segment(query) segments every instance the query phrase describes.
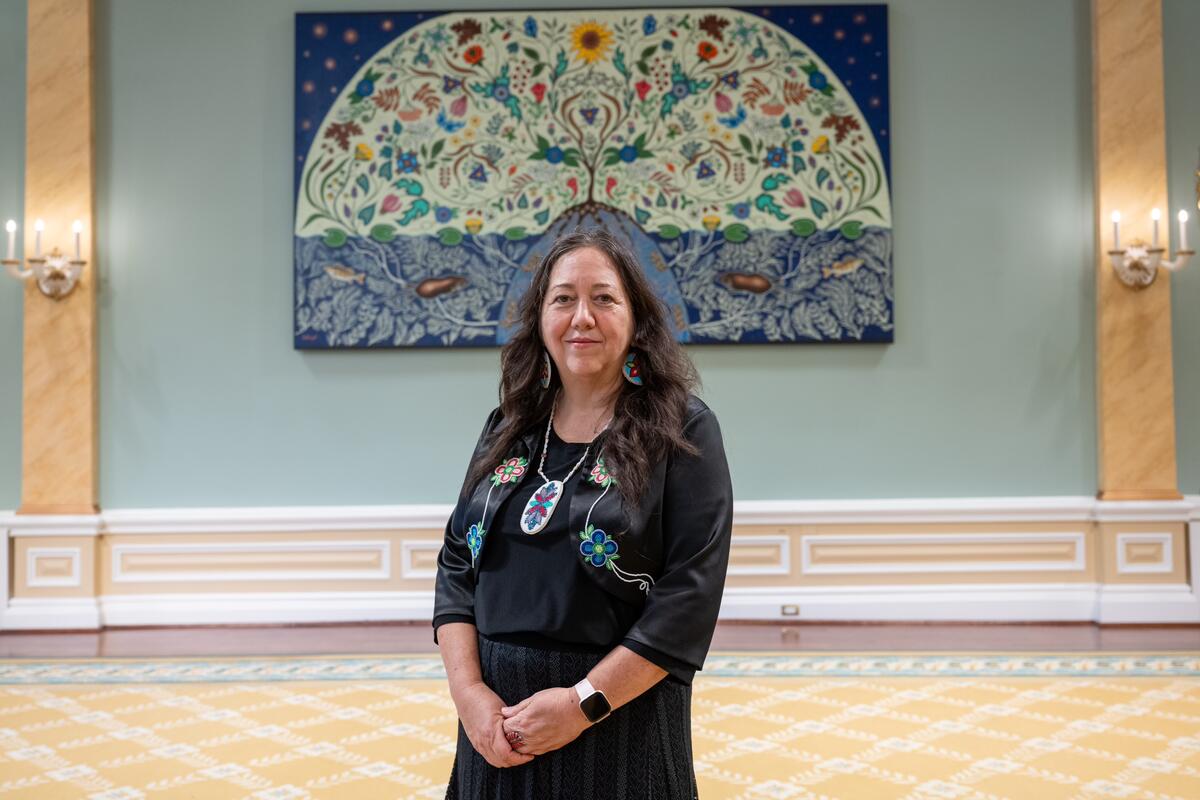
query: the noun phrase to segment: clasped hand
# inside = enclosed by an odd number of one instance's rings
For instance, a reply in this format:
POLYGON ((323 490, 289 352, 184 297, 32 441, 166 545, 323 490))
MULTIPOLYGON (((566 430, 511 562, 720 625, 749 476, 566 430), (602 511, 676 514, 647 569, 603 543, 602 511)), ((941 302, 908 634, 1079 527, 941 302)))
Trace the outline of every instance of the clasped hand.
POLYGON ((456 699, 460 718, 467 736, 475 750, 492 766, 502 768, 523 765, 539 755, 561 748, 579 736, 590 724, 579 708, 575 691, 570 688, 553 688, 538 692, 514 706, 504 706, 502 700, 486 684, 478 683, 468 689, 465 696, 456 699), (520 737, 507 738, 515 732, 520 732, 520 737))
POLYGON ((514 706, 501 708, 500 712, 503 716, 502 735, 520 734, 519 738, 514 737, 516 754, 540 755, 559 749, 577 738, 590 724, 579 707, 576 692, 571 688, 552 688, 537 692, 514 706))

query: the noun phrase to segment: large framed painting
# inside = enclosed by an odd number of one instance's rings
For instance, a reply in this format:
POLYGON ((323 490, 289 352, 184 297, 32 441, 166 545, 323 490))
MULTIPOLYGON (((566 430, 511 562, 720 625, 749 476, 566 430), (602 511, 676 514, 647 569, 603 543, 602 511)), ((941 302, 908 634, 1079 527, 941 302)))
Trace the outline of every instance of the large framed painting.
POLYGON ((297 14, 296 23, 294 342, 301 349, 501 345, 513 336, 517 306, 535 266, 557 236, 581 227, 604 226, 627 238, 668 310, 680 340, 688 343, 890 342, 893 335, 892 213, 889 188, 887 15, 884 5, 739 8, 297 14))

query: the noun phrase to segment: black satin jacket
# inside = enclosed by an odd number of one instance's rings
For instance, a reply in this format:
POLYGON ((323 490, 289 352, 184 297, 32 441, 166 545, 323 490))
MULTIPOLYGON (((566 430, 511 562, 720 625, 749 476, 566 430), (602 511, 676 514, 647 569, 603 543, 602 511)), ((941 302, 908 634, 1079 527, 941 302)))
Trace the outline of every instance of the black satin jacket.
MULTIPOLYGON (((591 456, 572 479, 577 482, 569 506, 570 546, 576 548, 580 571, 608 592, 643 609, 625 637, 700 669, 707 654, 719 611, 728 562, 732 523, 732 487, 719 426, 713 412, 694 395, 689 400, 684 436, 699 449, 699 456, 672 454, 661 459, 652 472, 639 506, 626 508, 615 485, 620 475, 610 474, 604 464, 602 434, 598 457, 591 456)), ((438 562, 434 614, 435 626, 439 617, 474 618, 475 586, 479 565, 495 515, 505 499, 525 480, 541 481, 531 457, 540 445, 541 431, 530 431, 514 445, 514 451, 477 485, 464 486, 447 527, 438 562)), ((502 421, 499 408, 490 414, 471 461, 483 451, 502 421)))

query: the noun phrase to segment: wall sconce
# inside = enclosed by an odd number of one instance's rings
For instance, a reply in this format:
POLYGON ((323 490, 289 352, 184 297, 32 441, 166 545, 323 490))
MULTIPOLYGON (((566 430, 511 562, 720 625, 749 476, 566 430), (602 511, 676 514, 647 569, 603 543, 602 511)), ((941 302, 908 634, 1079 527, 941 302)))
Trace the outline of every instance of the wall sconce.
POLYGON ((1113 234, 1113 249, 1108 252, 1114 269, 1121 281, 1132 288, 1143 288, 1153 283, 1160 267, 1172 272, 1180 270, 1195 252, 1187 248, 1187 227, 1188 213, 1182 209, 1178 213, 1179 247, 1172 261, 1162 259, 1167 250, 1159 246, 1159 224, 1162 212, 1156 208, 1151 211, 1152 227, 1152 243, 1148 248, 1143 240, 1135 239, 1126 250, 1120 247, 1120 227, 1121 215, 1119 211, 1112 212, 1113 234))
POLYGON ((25 269, 21 268, 21 260, 14 259, 16 222, 10 219, 6 224, 7 238, 7 257, 1 262, 12 277, 23 280, 33 277, 42 293, 54 299, 61 299, 73 290, 87 262, 81 260, 80 241, 82 222, 77 220, 73 223, 74 243, 74 259, 69 260, 55 247, 48 256, 43 257, 41 242, 44 222, 39 218, 35 223, 35 257, 26 260, 29 266, 25 269))

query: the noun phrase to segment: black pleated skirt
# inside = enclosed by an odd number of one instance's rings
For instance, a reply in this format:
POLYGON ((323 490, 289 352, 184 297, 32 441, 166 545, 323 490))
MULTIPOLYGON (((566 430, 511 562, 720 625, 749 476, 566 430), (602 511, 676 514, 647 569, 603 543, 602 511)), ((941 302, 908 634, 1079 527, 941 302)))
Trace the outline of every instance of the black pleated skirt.
MULTIPOLYGON (((534 758, 527 764, 502 770, 491 766, 473 748, 460 722, 458 729, 457 751, 446 796, 449 800, 696 800, 697 792, 693 767, 690 717, 691 687, 667 678, 581 734, 579 738, 560 749, 534 758)), ((602 654, 556 651, 492 641, 482 636, 478 637, 483 680, 508 705, 515 705, 535 692, 548 688, 572 686, 603 658, 602 654)))

